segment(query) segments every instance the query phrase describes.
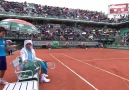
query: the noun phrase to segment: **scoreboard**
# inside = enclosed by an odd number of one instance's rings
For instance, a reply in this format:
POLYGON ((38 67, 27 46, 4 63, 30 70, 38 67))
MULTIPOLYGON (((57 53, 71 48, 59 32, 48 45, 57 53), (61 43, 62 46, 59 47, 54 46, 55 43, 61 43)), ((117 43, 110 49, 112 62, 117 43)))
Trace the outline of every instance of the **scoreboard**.
POLYGON ((129 3, 124 3, 126 4, 113 4, 108 6, 110 16, 111 15, 118 15, 125 14, 129 14, 129 3))

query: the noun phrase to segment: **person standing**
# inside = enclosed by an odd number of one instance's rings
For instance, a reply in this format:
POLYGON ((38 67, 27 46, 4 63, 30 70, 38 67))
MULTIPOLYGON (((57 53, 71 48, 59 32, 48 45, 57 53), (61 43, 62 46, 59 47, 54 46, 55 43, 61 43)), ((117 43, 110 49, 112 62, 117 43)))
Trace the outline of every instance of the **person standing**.
POLYGON ((6 56, 6 49, 10 49, 15 48, 18 46, 16 45, 12 45, 8 46, 6 45, 6 41, 3 37, 6 35, 4 34, 8 31, 4 28, 2 27, 0 27, 0 84, 4 84, 9 83, 3 80, 3 79, 5 72, 7 69, 6 56))

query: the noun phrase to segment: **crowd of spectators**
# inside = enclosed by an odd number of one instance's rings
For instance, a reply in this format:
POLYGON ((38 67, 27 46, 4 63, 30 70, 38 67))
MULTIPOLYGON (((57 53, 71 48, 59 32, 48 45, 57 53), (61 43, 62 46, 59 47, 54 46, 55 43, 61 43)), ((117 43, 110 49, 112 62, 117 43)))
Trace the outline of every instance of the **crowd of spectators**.
POLYGON ((120 31, 119 30, 106 27, 101 28, 97 27, 81 26, 83 25, 70 26, 70 25, 68 26, 64 24, 54 24, 48 23, 46 24, 41 24, 35 25, 40 31, 40 33, 36 34, 31 34, 27 32, 25 33, 14 31, 8 31, 6 35, 6 36, 11 37, 17 37, 15 38, 19 37, 21 39, 32 38, 36 40, 58 40, 65 41, 69 40, 84 41, 89 41, 89 40, 91 41, 103 38, 103 39, 112 38, 119 34, 120 31))
MULTIPOLYGON (((28 15, 44 17, 49 18, 49 17, 56 18, 72 19, 79 20, 91 21, 98 22, 104 22, 113 23, 129 21, 129 15, 119 15, 119 18, 109 18, 107 17, 109 16, 102 12, 88 10, 74 9, 69 8, 65 7, 57 7, 37 4, 24 2, 23 3, 17 2, 0 0, 0 13, 4 13, 24 15, 28 15)), ((39 24, 35 25, 40 31, 40 33, 36 34, 24 33, 16 31, 11 31, 7 32, 6 36, 11 37, 9 38, 17 37, 15 38, 19 37, 19 39, 23 39, 30 38, 41 40, 65 40, 63 41, 72 40, 95 40, 103 38, 112 38, 118 35, 120 31, 119 30, 106 27, 95 27, 84 26, 80 25, 68 26, 64 24, 54 24, 49 23, 45 24, 39 24)), ((127 34, 125 40, 129 35, 129 34, 127 34)))
POLYGON ((1 0, 0 3, 0 8, 1 6, 0 10, 1 14, 3 12, 9 12, 10 14, 13 13, 13 14, 28 15, 46 17, 60 18, 71 19, 84 20, 88 21, 101 22, 110 22, 108 23, 122 22, 129 21, 129 15, 119 15, 119 18, 118 19, 114 18, 108 18, 108 15, 104 14, 106 13, 101 12, 88 10, 74 9, 69 8, 65 7, 58 7, 43 5, 31 3, 24 2, 22 3, 18 2, 14 2, 1 0))
POLYGON ((11 30, 7 31, 5 38, 6 37, 12 39, 19 39, 17 38, 22 39, 31 39, 33 36, 33 38, 37 38, 37 40, 40 36, 41 38, 40 34, 35 34, 25 33, 16 31, 12 31, 11 30))

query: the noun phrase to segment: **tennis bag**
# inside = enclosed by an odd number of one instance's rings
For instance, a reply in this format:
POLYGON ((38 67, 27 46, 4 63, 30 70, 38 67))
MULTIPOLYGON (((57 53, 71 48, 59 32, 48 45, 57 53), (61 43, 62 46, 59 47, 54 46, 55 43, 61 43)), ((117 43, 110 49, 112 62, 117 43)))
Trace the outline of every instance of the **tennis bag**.
POLYGON ((22 72, 22 78, 29 78, 27 77, 32 76, 32 73, 33 72, 33 74, 34 76, 37 72, 38 71, 37 68, 40 67, 41 62, 39 61, 34 60, 30 61, 28 60, 26 64, 23 65, 22 71, 31 70, 32 71, 32 72, 27 72, 22 72))

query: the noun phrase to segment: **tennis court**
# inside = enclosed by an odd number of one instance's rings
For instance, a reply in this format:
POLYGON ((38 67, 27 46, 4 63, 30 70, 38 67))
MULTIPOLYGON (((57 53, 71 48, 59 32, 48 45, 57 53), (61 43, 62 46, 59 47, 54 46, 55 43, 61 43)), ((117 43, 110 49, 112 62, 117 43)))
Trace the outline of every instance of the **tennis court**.
MULTIPOLYGON (((52 70, 50 68, 49 73, 49 77, 51 80, 51 82, 49 83, 40 83, 40 90, 129 90, 129 51, 127 50, 104 49, 93 48, 89 49, 70 49, 72 50, 66 49, 54 49, 50 50, 46 49, 36 49, 36 53, 38 57, 45 60, 49 60, 55 62, 56 66, 56 68, 52 70)), ((8 64, 8 69, 5 75, 4 79, 10 82, 14 82, 16 81, 16 77, 14 73, 13 68, 9 63, 19 55, 19 51, 17 51, 11 56, 7 56, 8 64)), ((4 86, 2 85, 0 85, 0 90, 2 90, 4 86)))

